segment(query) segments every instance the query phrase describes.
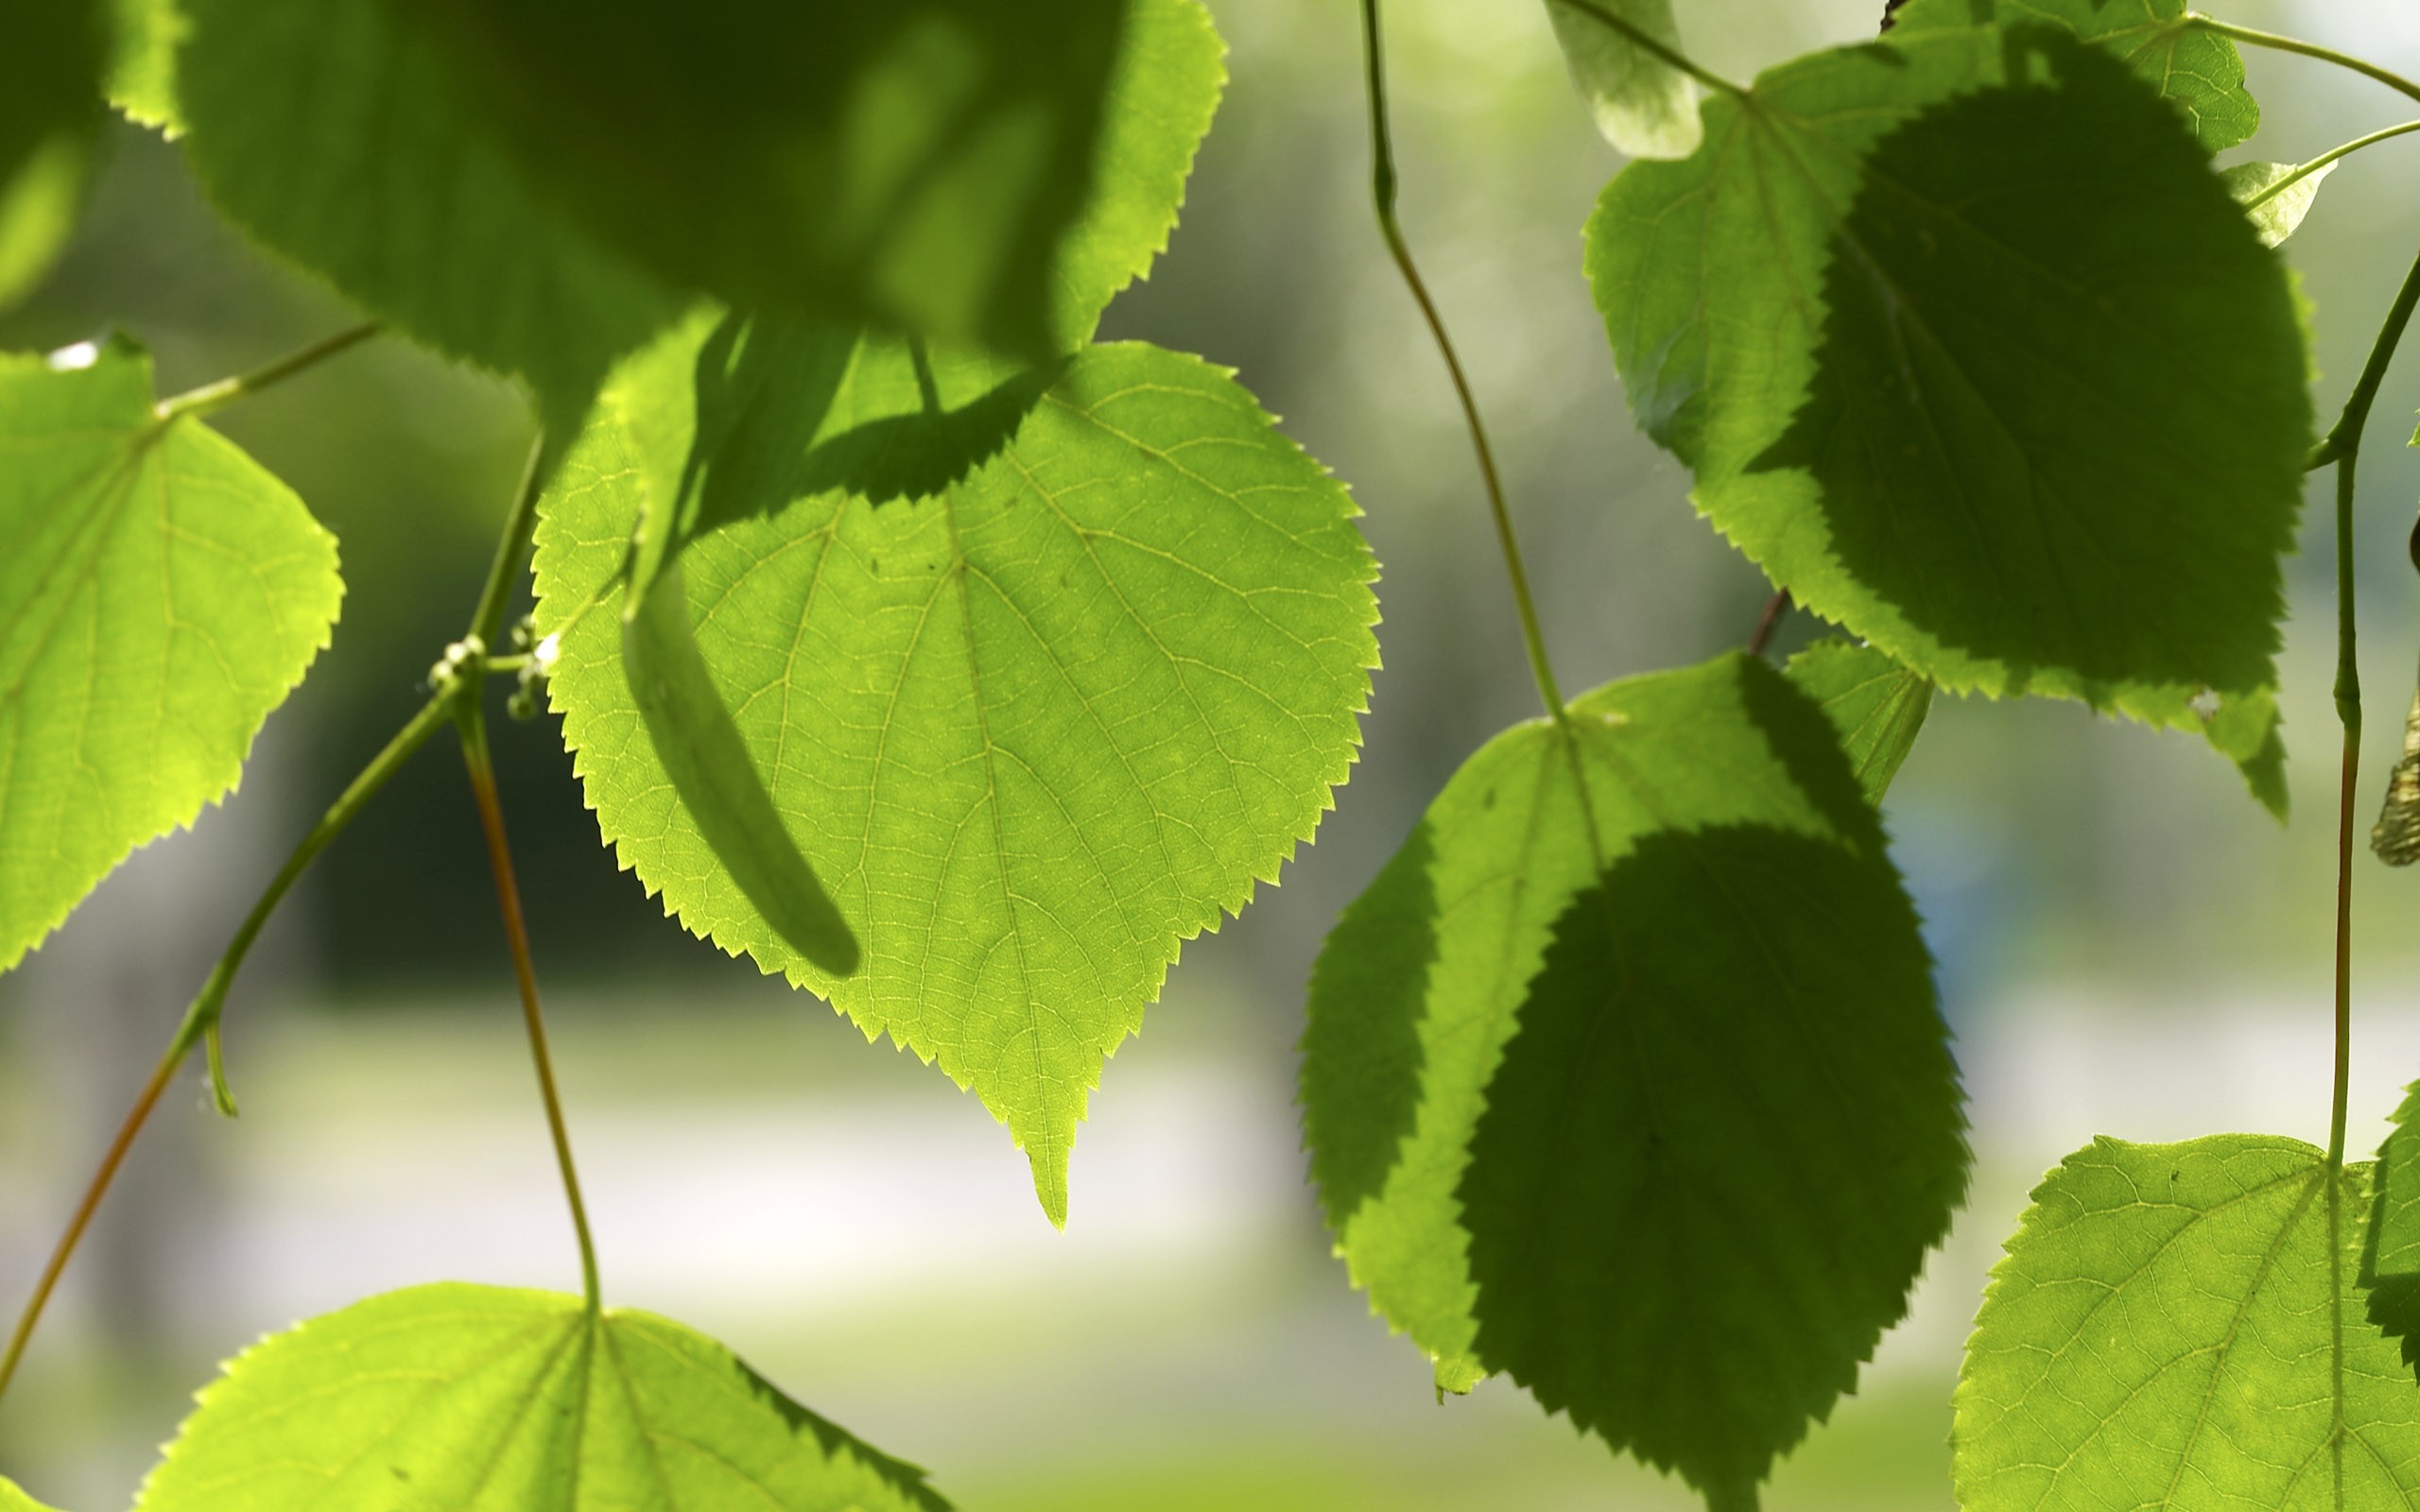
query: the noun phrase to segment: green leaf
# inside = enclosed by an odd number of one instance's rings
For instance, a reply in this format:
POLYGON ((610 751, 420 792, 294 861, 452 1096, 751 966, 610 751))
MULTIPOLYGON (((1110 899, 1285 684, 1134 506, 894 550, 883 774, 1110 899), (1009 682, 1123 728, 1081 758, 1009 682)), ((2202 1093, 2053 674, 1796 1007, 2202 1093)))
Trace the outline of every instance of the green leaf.
MULTIPOLYGON (((1696 149, 1702 139, 1697 87, 1688 77, 1644 51, 1583 9, 1554 0, 1547 0, 1548 13, 1579 94, 1589 106, 1599 131, 1615 147, 1634 158, 1683 158, 1696 149)), ((1677 50, 1681 44, 1669 0, 1595 0, 1599 5, 1677 50)))
POLYGON ((382 1294, 266 1340, 229 1364, 144 1486, 136 1512, 249 1512, 317 1506, 372 1512, 484 1507, 545 1512, 747 1508, 787 1512, 948 1512, 918 1469, 884 1455, 785 1397, 719 1344, 677 1323, 624 1308, 593 1313, 576 1297, 449 1282, 382 1294))
POLYGON ((2259 108, 2244 86, 2244 69, 2232 41, 2191 26, 2187 0, 1912 0, 1898 12, 1894 36, 1938 27, 1996 23, 2007 26, 2028 23, 2060 27, 2116 55, 2183 112, 2202 146, 2213 154, 2249 139, 2259 128, 2259 108))
POLYGON ((7 87, 0 90, 0 305, 15 301, 45 273, 72 228, 82 187, 85 151, 99 116, 99 80, 109 43, 109 17, 97 0, 43 0, 0 8, 0 60, 7 60, 7 87))
POLYGON ((977 340, 1036 361, 1081 342, 1105 295, 1142 271, 1161 245, 1223 79, 1217 35, 1196 0, 1060 0, 1007 7, 986 0, 915 0, 874 7, 767 7, 754 0, 705 0, 671 9, 648 0, 443 0, 408 9, 439 39, 530 175, 607 239, 671 281, 740 307, 887 327, 949 340, 977 340), (1070 236, 1090 207, 1106 198, 1115 212, 1070 236))
POLYGON ((290 490, 196 419, 155 420, 148 358, 130 344, 0 357, 0 971, 16 964, 131 849, 191 820, 234 785, 254 734, 327 642, 341 595, 335 543, 290 490))
POLYGON ((1339 923, 1313 973, 1302 1091, 1313 1170, 1340 1252, 1378 1309, 1437 1360, 1443 1386, 1502 1369, 1578 1423, 1732 1504, 1853 1381, 1963 1193, 1967 1161, 1958 1085, 1915 918, 1831 726, 1815 704, 1762 662, 1730 655, 1701 666, 1616 682, 1572 704, 1572 733, 1540 720, 1507 730, 1464 764, 1396 857, 1339 923))
POLYGON ((189 28, 179 0, 113 0, 116 18, 115 48, 107 81, 107 98, 135 123, 160 129, 172 139, 182 134, 184 127, 177 109, 175 91, 175 52, 189 28))
POLYGON ((1956 1398, 1956 1491, 1965 1512, 2099 1512, 2109 1507, 2256 1507, 2283 1512, 2420 1506, 2420 1397, 2392 1341, 2365 1319, 2359 1274, 2371 1180, 2365 1165, 2331 1173, 2322 1152, 2296 1140, 2221 1134, 2175 1144, 2144 1145, 2100 1138, 2049 1173, 1997 1267, 1970 1339, 1956 1398))
POLYGON ((0 1512, 55 1512, 55 1510, 36 1501, 5 1476, 0 1476, 0 1512))
POLYGON ((1588 268, 1634 411, 1650 433, 1694 468, 1699 509, 1802 603, 1951 691, 2067 696, 2149 722, 2198 730, 2240 765, 2264 802, 2285 802, 2273 707, 2283 553, 2290 547, 2311 424, 2302 335, 2287 277, 2172 112, 2121 65, 2060 30, 1903 27, 1884 43, 1818 54, 1766 75, 1747 96, 1710 102, 1707 144, 1686 163, 1633 163, 1609 184, 1589 228, 1588 268))
POLYGON ((1932 683, 1876 651, 1836 637, 1814 644, 1792 658, 1785 670, 1800 690, 1818 702, 1835 727, 1867 801, 1877 806, 1920 732, 1932 702, 1932 683))
POLYGON ((443 352, 530 380, 557 424, 573 424, 612 363, 671 317, 677 302, 655 280, 593 241, 544 200, 501 146, 483 137, 462 109, 446 61, 390 5, 373 0, 183 0, 191 29, 175 57, 175 89, 194 168, 219 209, 267 245, 322 276, 346 296, 443 352))
POLYGON ((2300 177, 2300 165, 2262 162, 2242 163, 2221 170, 2221 180, 2238 202, 2243 203, 2264 245, 2274 248, 2292 234, 2312 206, 2322 180, 2338 165, 2333 162, 2300 177))
POLYGON ((2406 1365, 2420 1365, 2420 1171, 2414 1150, 2420 1150, 2420 1083, 2413 1084, 2393 1118, 2394 1128, 2380 1147, 2373 1174, 2374 1201, 2369 1240, 2363 1255, 2361 1281, 2368 1290, 2368 1313, 2372 1321, 2399 1342, 2406 1365))
POLYGON ((689 929, 830 1000, 872 1037, 884 1031, 980 1095, 1028 1154, 1046 1211, 1064 1221, 1066 1153, 1103 1059, 1137 1026, 1183 940, 1216 925, 1307 837, 1350 767, 1374 656, 1373 565, 1344 490, 1283 437, 1229 376, 1194 359, 1135 345, 1094 347, 1040 378, 978 358, 758 322, 745 336, 701 318, 641 353, 617 378, 544 503, 536 559, 540 630, 561 637, 551 694, 605 837, 689 929), (788 943, 749 899, 675 788, 631 694, 614 622, 636 518, 667 495, 695 514, 680 560, 696 644, 789 836, 863 951, 859 970, 844 976, 788 943))

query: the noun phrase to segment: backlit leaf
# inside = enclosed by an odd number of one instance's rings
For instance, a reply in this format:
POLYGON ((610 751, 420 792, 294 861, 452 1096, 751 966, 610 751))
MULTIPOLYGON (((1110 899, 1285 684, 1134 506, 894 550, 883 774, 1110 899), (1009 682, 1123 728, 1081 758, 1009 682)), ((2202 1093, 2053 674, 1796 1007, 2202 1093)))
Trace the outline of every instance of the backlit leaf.
POLYGON ((2369 1240, 2364 1253, 2361 1280, 2368 1291, 2367 1307, 2370 1319, 2399 1342, 2406 1365, 2420 1365, 2420 1084, 2414 1084, 2394 1114, 2393 1129, 2380 1147, 2373 1174, 2373 1202, 2369 1240))
POLYGON ((175 104, 175 51, 188 28, 180 0, 115 0, 116 34, 107 85, 108 99, 136 123, 161 129, 172 138, 182 133, 183 126, 175 104))
POLYGON ((2258 107, 2245 87, 2241 60, 2232 41, 2189 26, 2187 0, 1912 0, 1897 12, 1897 30, 1904 34, 1940 26, 2028 23, 2059 26, 2118 57, 2185 114, 2198 141, 2214 153, 2251 138, 2260 123, 2258 107))
POLYGON ((1760 661, 1735 657, 1611 684, 1572 704, 1573 736, 1542 720, 1507 730, 1465 763, 1394 859, 1340 921, 1314 972, 1302 1088, 1314 1174, 1341 1254, 1378 1309, 1433 1356, 1448 1388, 1501 1369, 1611 1444, 1682 1474, 1725 1507, 1743 1503, 1771 1463, 1849 1388, 1963 1192, 1967 1160, 1957 1081, 1915 919, 1832 727, 1815 704, 1760 661))
POLYGON ((1612 181, 1589 227, 1589 270, 1634 411, 1650 433, 1693 466, 1699 509, 1803 604, 1949 690, 2068 696, 2155 724, 2197 729, 2242 766, 2261 799, 2281 811, 2285 796, 2273 706, 2283 553, 2290 547, 2311 424, 2302 335, 2288 281, 2175 113, 2118 61, 2051 27, 1902 27, 1882 43, 1814 55, 1765 75, 1748 96, 1709 102, 1707 144, 1686 163, 1633 163, 1612 181))
POLYGON ((0 357, 0 970, 13 965, 132 849, 193 818, 234 785, 254 734, 327 642, 341 593, 334 541, 291 491, 196 419, 154 420, 149 360, 131 346, 0 357))
POLYGON ((2335 162, 2298 177, 2299 165, 2261 162, 2236 164, 2221 171, 2222 181, 2247 211, 2265 246, 2277 247, 2297 229, 2314 202, 2322 180, 2336 167, 2335 162))
POLYGON ((1236 909, 1311 831, 1351 763, 1374 658, 1372 565, 1344 490, 1283 437, 1229 376, 1194 359, 1132 344, 1091 348, 1040 378, 978 358, 757 322, 741 341, 703 318, 643 352, 618 377, 544 504, 538 543, 539 629, 562 634, 551 694, 605 837, 689 928, 832 1001, 872 1036, 886 1032, 978 1093, 1028 1154, 1046 1212, 1064 1219, 1066 1153, 1103 1059, 1137 1025, 1181 943, 1236 909), (789 944, 745 895, 681 800, 631 694, 615 624, 634 523, 650 493, 678 492, 695 515, 680 560, 696 643, 791 839, 862 951, 847 975, 789 944))
POLYGON ((1835 726, 1867 801, 1878 806, 1898 768, 1913 746, 1930 708, 1933 691, 1930 681, 1877 652, 1838 637, 1816 643, 1791 659, 1786 670, 1792 681, 1822 707, 1835 726))
MULTIPOLYGON (((1548 13, 1577 88, 1607 141, 1633 157, 1673 158, 1686 157, 1702 141, 1697 87, 1688 77, 1648 53, 1581 8, 1547 0, 1548 13)), ((1594 0, 1599 5, 1676 49, 1681 44, 1669 0, 1594 0)))
POLYGON ((136 1512, 255 1512, 309 1506, 377 1512, 490 1508, 532 1512, 948 1512, 918 1469, 884 1455, 787 1399, 719 1344, 666 1318, 620 1308, 592 1314, 578 1297, 449 1282, 377 1296, 266 1340, 229 1364, 145 1485, 136 1512))
POLYGON ((2368 1166, 2330 1171, 2321 1151, 2293 1139, 2222 1134, 2174 1144, 2138 1145, 2103 1138, 2071 1156, 2046 1178, 1997 1267, 1970 1339, 1956 1398, 1956 1492, 1965 1512, 2101 1512, 2110 1507, 2249 1508, 2314 1512, 2420 1506, 2420 1396, 2392 1340, 2367 1320, 2359 1273, 2371 1191, 2368 1166))
POLYGON ((0 1477, 0 1512, 55 1512, 51 1508, 36 1501, 6 1477, 0 1477))

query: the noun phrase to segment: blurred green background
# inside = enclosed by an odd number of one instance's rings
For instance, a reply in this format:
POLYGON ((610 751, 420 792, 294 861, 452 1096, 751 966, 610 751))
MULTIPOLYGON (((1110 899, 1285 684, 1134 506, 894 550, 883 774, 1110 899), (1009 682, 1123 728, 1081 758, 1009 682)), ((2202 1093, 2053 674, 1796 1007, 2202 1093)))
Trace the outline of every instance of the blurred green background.
MULTIPOLYGON (((1142 1035, 1112 1062, 1075 1156, 1070 1229, 1051 1232, 1004 1132, 942 1077, 682 933, 600 848, 551 723, 499 727, 496 749, 611 1299, 668 1313, 722 1336, 793 1395, 934 1474, 966 1509, 1686 1507, 1678 1489, 1547 1418, 1507 1383, 1438 1404, 1423 1361, 1349 1290, 1314 1215, 1290 1095, 1305 979, 1321 937, 1466 753, 1535 703, 1451 390, 1369 221, 1357 11, 1348 0, 1213 0, 1234 78, 1167 258, 1112 310, 1106 335, 1150 339, 1229 363, 1306 447, 1353 484, 1382 562, 1383 656, 1362 761, 1318 840, 1241 919, 1190 946, 1142 1035)), ((2096 1131, 2153 1140, 2238 1127, 2323 1137, 2327 1116, 2331 607, 2324 496, 2313 492, 2283 660, 2296 822, 2275 826, 2201 742, 2094 720, 2074 706, 1943 702, 1889 802, 1896 852, 1926 915, 1974 1104, 1975 1198, 1857 1396, 1780 1470, 1771 1508, 1947 1508, 1947 1389, 1985 1272, 2036 1174, 2096 1131)), ((523 1050, 483 859, 458 762, 434 744, 319 865, 237 989, 227 1039, 244 1119, 219 1121, 184 1081, 143 1143, 0 1418, 0 1468, 68 1507, 119 1507, 216 1362, 266 1332, 381 1288, 449 1277, 576 1289, 578 1273, 523 1050)), ((512 391, 385 340, 227 412, 216 422, 297 489, 341 539, 350 589, 335 645, 263 737, 239 796, 131 862, 0 991, 0 1300, 12 1313, 98 1152, 201 974, 290 838, 417 705, 416 684, 468 612, 527 438, 512 391)), ((1698 660, 1745 640, 1768 589, 1688 508, 1685 472, 1633 432, 1579 268, 1579 227, 1617 163, 1571 91, 1537 0, 1390 0, 1404 218, 1492 421, 1564 686, 1698 660)), ((353 318, 212 217, 171 144, 121 126, 77 240, 37 297, 0 319, 6 347, 46 350, 119 326, 153 348, 168 392, 263 361, 353 318)), ((2331 416, 2420 235, 2415 138, 2347 161, 2287 250, 2316 301, 2321 408, 2331 416)), ((2420 392, 2420 356, 2390 374, 2361 476, 2366 816, 2396 754, 2420 638, 2420 592, 2404 558, 2420 469, 2396 444, 2420 392)), ((2363 864, 2358 930, 2355 1145, 2420 1072, 2420 881, 2363 864)), ((1734 77, 1874 30, 1879 0, 1683 0, 1691 51, 1734 77)), ((2294 162, 2399 116, 2395 97, 2317 62, 2248 58, 2267 126, 2240 155, 2294 162)), ((2420 12, 2403 0, 2243 0, 2227 18, 2314 38, 2420 73, 2420 12)))

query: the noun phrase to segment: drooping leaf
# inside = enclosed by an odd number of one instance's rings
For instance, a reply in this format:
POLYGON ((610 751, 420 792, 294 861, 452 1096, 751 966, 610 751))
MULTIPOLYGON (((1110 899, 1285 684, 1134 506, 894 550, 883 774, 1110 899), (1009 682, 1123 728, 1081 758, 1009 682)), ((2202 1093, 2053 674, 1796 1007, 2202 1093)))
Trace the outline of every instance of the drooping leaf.
POLYGON ((2174 1144, 2140 1145, 2103 1138, 2071 1156, 2046 1178, 1998 1266, 1976 1322, 1956 1395, 1955 1488, 1965 1512, 2100 1512, 2108 1507, 2239 1507, 2308 1512, 2420 1506, 2420 1395, 2390 1339, 2366 1319, 2359 1274, 2371 1188, 2368 1166, 2330 1173, 2322 1151, 2295 1140, 2222 1134, 2174 1144))
POLYGON ((43 0, 0 7, 0 67, 5 67, 5 87, 0 87, 0 304, 12 302, 43 276, 72 227, 82 186, 86 147, 100 116, 99 83, 109 45, 109 17, 100 0, 43 0))
POLYGON ((1878 806, 1921 730, 1932 701, 1933 686, 1928 680, 1872 648, 1836 637, 1816 643, 1790 659, 1786 670, 1792 681, 1822 707, 1834 725, 1868 803, 1878 806))
POLYGON ((1694 467, 1699 509, 1802 603, 1951 691, 2069 696, 2156 724, 2197 729, 2241 765, 2261 799, 2283 810, 2282 753, 2273 714, 2283 552, 2290 546, 2311 423, 2301 331, 2287 278, 2171 110, 2110 57, 2049 27, 1902 26, 1882 43, 1814 55, 1764 76, 1749 94, 1709 103, 1707 144, 1686 163, 1633 163, 1610 184, 1589 227, 1589 270, 1634 411, 1650 433, 1694 467))
POLYGON ((234 785, 254 734, 327 642, 341 594, 334 541, 291 491, 196 419, 155 420, 148 358, 130 344, 0 359, 0 971, 12 966, 132 849, 187 822, 234 785))
POLYGON ((107 98, 132 121, 163 130, 170 139, 182 135, 184 128, 177 110, 175 87, 175 52, 188 27, 179 0, 115 0, 116 32, 107 85, 107 98))
POLYGON ((1899 33, 1991 23, 2048 25, 2063 28, 2125 60, 2134 71, 2185 114, 2198 141, 2213 154, 2249 139, 2259 127, 2259 110, 2245 86, 2241 60, 2231 40, 2191 26, 2187 0, 1910 0, 1895 16, 1899 33))
POLYGON ((1581 1424, 1732 1504, 1853 1381, 1962 1193, 1967 1163, 1958 1086, 1914 916, 1884 850, 1880 830, 1821 709, 1763 662, 1732 655, 1698 667, 1616 682, 1572 704, 1572 735, 1543 720, 1500 734, 1462 766, 1399 854, 1340 920, 1313 974, 1302 1094, 1315 1177, 1340 1253, 1377 1308, 1432 1355, 1448 1389, 1501 1369, 1581 1424))
MULTIPOLYGON (((1547 0, 1547 9, 1575 84, 1602 135, 1618 149, 1633 157, 1681 158, 1695 150, 1702 139, 1697 87, 1688 77, 1642 49, 1584 9, 1555 0, 1547 0)), ((1595 4, 1631 22, 1658 40, 1678 49, 1680 33, 1668 0, 1593 0, 1595 4)))
POLYGON ((1112 289, 1140 272, 1167 232, 1155 202, 1173 203, 1222 83, 1219 41, 1196 0, 1059 0, 1011 7, 989 0, 908 0, 876 7, 767 7, 751 0, 714 0, 670 9, 647 0, 447 0, 402 8, 438 37, 529 174, 606 238, 680 285, 700 289, 734 306, 851 323, 862 320, 946 340, 977 339, 1034 361, 1068 349, 1090 329, 1067 297, 1106 278, 1112 289), (1089 240, 1070 235, 1100 193, 1142 204, 1142 218, 1092 216, 1089 240))
POLYGON ((536 562, 540 629, 562 637, 551 694, 605 837, 689 928, 832 1001, 872 1036, 885 1031, 978 1094, 1028 1152, 1046 1212, 1064 1219, 1066 1153, 1103 1059, 1135 1027, 1183 940, 1218 924, 1309 834, 1351 763, 1374 654, 1372 565, 1344 490, 1290 443, 1226 375, 1194 359, 1131 344, 1093 348, 1040 377, 971 356, 760 325, 737 350, 702 361, 722 328, 702 318, 647 351, 619 375, 544 505, 536 562), (649 489, 694 494, 695 528, 679 556, 696 643, 789 835, 861 948, 861 967, 846 977, 789 946, 748 900, 676 794, 632 699, 614 627, 632 529, 649 489))
POLYGON ((505 149, 480 133, 461 104, 444 56, 382 0, 182 0, 190 26, 175 60, 175 102, 186 124, 190 161, 217 207, 268 246, 325 278, 342 294, 446 353, 528 379, 557 425, 573 423, 614 358, 646 339, 678 306, 662 284, 595 241, 544 200, 505 149))
POLYGON ((920 1469, 883 1454, 785 1397, 718 1343, 667 1319, 626 1309, 591 1313, 578 1297, 447 1282, 380 1295, 268 1339, 230 1363, 143 1487, 136 1512, 232 1512, 308 1507, 389 1512, 481 1507, 552 1512, 654 1511, 948 1512, 920 1469))
POLYGON ((2298 164, 2256 162, 2237 164, 2222 170, 2221 175, 2230 193, 2244 205, 2264 245, 2274 248, 2290 237, 2308 213, 2323 180, 2337 165, 2333 162, 2298 178, 2298 164))

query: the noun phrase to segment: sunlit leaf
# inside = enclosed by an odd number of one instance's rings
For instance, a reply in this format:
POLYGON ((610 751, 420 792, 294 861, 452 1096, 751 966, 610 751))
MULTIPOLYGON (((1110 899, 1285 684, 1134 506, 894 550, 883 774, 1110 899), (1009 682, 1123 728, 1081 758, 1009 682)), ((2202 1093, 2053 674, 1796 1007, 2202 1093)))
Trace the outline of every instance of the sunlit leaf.
POLYGON ((1833 728, 1817 705, 1759 661, 1729 656, 1702 666, 1615 682, 1572 705, 1572 736, 1543 720, 1503 733, 1463 765, 1396 857, 1339 923, 1314 972, 1302 1087, 1314 1173, 1342 1256, 1377 1308, 1432 1355, 1447 1387, 1502 1369, 1582 1426, 1735 1505, 1855 1379, 1963 1191, 1967 1162, 1958 1086, 1915 919, 1833 728))
POLYGON ((592 1314, 578 1297, 450 1282, 382 1294, 266 1340, 229 1364, 145 1485, 136 1512, 251 1512, 308 1506, 386 1512, 477 1507, 548 1512, 638 1508, 673 1512, 746 1508, 786 1512, 948 1512, 918 1469, 884 1455, 786 1398, 716 1341, 654 1314, 615 1308, 592 1314))
POLYGON ((2304 175, 2296 164, 2256 162, 2237 164, 2221 171, 2221 180, 2238 200, 2245 205, 2264 245, 2274 248, 2291 235, 2310 210, 2322 181, 2337 165, 2333 162, 2304 175))
MULTIPOLYGON (((1652 56, 1581 7, 1547 0, 1547 9, 1577 89, 1590 109, 1599 131, 1617 148, 1634 157, 1680 158, 1695 150, 1702 139, 1696 85, 1684 74, 1652 56)), ((1630 21, 1651 36, 1677 49, 1681 43, 1669 0, 1593 0, 1593 4, 1630 21)))
POLYGON ((2101 1512, 2109 1507, 2256 1507, 2282 1512, 2330 1512, 2420 1505, 2420 1396, 2392 1340, 2367 1320, 2359 1273, 2370 1198, 2369 1167, 2330 1171, 2321 1151, 2293 1139, 2222 1134, 2169 1145, 2138 1145, 2103 1138, 2071 1156, 2046 1178, 1998 1266, 1971 1336, 1957 1393, 1955 1486, 1965 1512, 2101 1512))
POLYGON ((1817 701, 1837 729, 1853 770, 1869 802, 1878 806, 1898 768, 1914 745, 1930 707, 1934 688, 1928 680, 1871 648, 1833 637, 1811 645, 1791 659, 1786 672, 1804 693, 1817 701))
POLYGON ((829 999, 872 1036, 885 1031, 979 1094, 1028 1154, 1046 1212, 1064 1218, 1066 1153, 1104 1057, 1139 1024, 1182 941, 1219 923, 1309 834, 1351 762, 1374 651, 1372 564, 1344 490, 1282 436, 1223 371, 1145 346, 1093 347, 1042 377, 976 358, 758 322, 744 334, 702 318, 643 353, 620 374, 544 504, 537 559, 540 629, 562 634, 552 695, 605 837, 690 929, 829 999), (848 975, 789 944, 748 899, 682 801, 631 695, 615 625, 633 525, 649 494, 678 493, 694 514, 680 559, 696 643, 790 837, 862 951, 848 975))
POLYGON ((134 848, 193 818, 234 785, 254 734, 327 642, 341 593, 334 541, 292 492, 198 420, 155 421, 148 358, 129 345, 0 358, 0 970, 11 966, 134 848))
POLYGON ((15 1484, 4 1476, 0 1476, 0 1512, 56 1512, 52 1508, 37 1502, 15 1484))
POLYGON ((2053 27, 1902 27, 1882 43, 1814 55, 1764 76, 1750 95, 1709 103, 1707 144, 1686 163, 1633 163, 1612 181, 1589 228, 1589 270, 1634 411, 1650 433, 1693 466, 1699 509, 1802 603, 1949 690, 2069 696, 2151 722, 2198 730, 2241 765, 2261 799, 2283 809, 2282 754, 2273 713, 2283 553, 2290 548, 2311 425, 2302 335, 2287 278, 2171 110, 2122 65, 2053 27))
POLYGON ((114 50, 107 82, 108 99, 134 122, 164 130, 171 138, 182 134, 184 127, 177 110, 175 89, 175 52, 187 29, 182 0, 113 0, 116 17, 114 50))

